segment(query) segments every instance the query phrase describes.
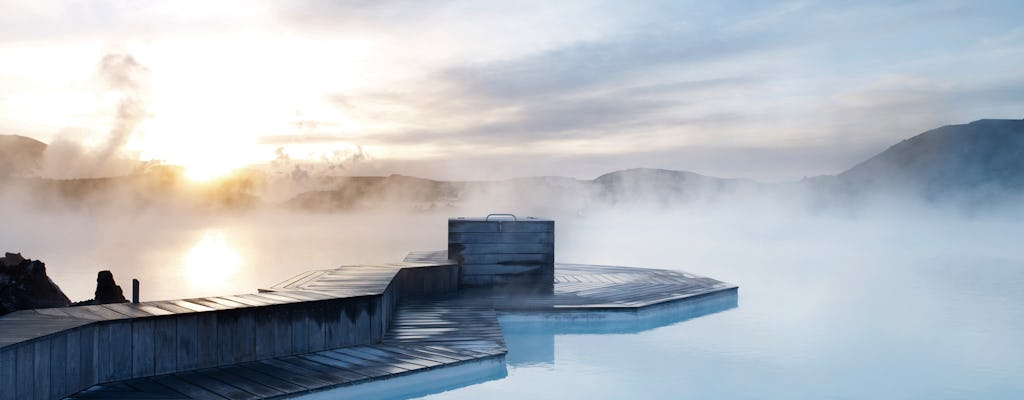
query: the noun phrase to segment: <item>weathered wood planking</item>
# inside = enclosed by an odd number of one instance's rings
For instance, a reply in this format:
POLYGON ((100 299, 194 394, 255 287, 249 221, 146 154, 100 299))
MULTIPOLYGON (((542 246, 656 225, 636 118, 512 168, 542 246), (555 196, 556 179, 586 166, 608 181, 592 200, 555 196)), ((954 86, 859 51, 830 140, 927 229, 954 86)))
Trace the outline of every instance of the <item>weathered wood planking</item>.
POLYGON ((520 285, 531 286, 547 286, 553 284, 554 244, 554 221, 537 219, 516 219, 518 220, 481 218, 449 219, 448 248, 447 257, 460 263, 460 286, 520 285))
POLYGON ((12 383, 0 389, 0 399, 61 397, 97 382, 114 380, 119 382, 101 384, 75 394, 75 398, 218 398, 265 398, 360 382, 367 379, 394 376, 469 360, 504 355, 504 340, 493 309, 542 311, 636 309, 655 304, 685 299, 736 288, 713 279, 672 271, 566 264, 556 268, 553 293, 491 291, 482 297, 477 290, 441 300, 411 300, 422 295, 452 293, 460 270, 440 252, 430 252, 420 260, 438 260, 436 266, 424 265, 426 261, 340 268, 302 276, 264 293, 94 308, 86 311, 24 313, 0 320, 0 338, 8 326, 19 328, 5 333, 14 341, 0 347, 0 362, 0 383, 12 383), (32 327, 39 327, 47 335, 31 337, 32 327), (10 369, 10 365, 31 367, 10 369))
POLYGON ((474 244, 548 244, 554 242, 554 232, 549 232, 527 233, 522 232, 508 233, 487 233, 464 232, 460 233, 449 233, 449 243, 474 244))
POLYGON ((22 311, 0 317, 0 355, 10 362, 0 365, 0 382, 11 381, 0 393, 0 399, 60 397, 99 383, 227 365, 379 341, 389 326, 392 312, 403 296, 448 292, 457 289, 457 264, 445 261, 440 263, 397 263, 378 265, 341 267, 334 270, 308 272, 286 282, 288 286, 310 286, 271 290, 265 293, 150 302, 22 311), (412 283, 402 286, 396 277, 406 269, 416 270, 403 275, 412 283))
POLYGON ((446 301, 417 300, 398 307, 393 318, 400 323, 386 334, 381 344, 351 346, 248 362, 96 385, 69 397, 77 399, 116 398, 151 399, 258 399, 283 397, 403 375, 478 360, 504 357, 507 350, 494 311, 489 308, 463 305, 453 305, 446 301), (438 331, 437 327, 445 327, 444 332, 438 331))
POLYGON ((448 231, 451 233, 489 233, 508 232, 521 233, 554 232, 554 221, 547 219, 539 219, 531 217, 524 217, 526 218, 512 220, 505 218, 457 218, 449 219, 448 224, 448 231))
POLYGON ((0 349, 0 399, 5 400, 12 400, 16 398, 16 378, 17 356, 16 349, 12 347, 0 349))

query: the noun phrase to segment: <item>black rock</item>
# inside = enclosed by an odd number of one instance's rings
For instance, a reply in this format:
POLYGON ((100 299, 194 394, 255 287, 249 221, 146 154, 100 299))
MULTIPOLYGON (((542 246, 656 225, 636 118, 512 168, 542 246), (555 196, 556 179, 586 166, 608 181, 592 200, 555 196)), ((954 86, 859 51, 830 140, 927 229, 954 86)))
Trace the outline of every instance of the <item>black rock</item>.
POLYGON ((124 296, 122 289, 114 280, 112 273, 108 270, 103 270, 98 273, 97 280, 97 285, 93 304, 127 303, 128 302, 124 296))
POLYGON ((19 310, 42 308, 65 307, 72 303, 62 291, 46 274, 45 264, 37 260, 26 259, 18 253, 6 253, 4 257, 0 259, 0 315, 19 310))

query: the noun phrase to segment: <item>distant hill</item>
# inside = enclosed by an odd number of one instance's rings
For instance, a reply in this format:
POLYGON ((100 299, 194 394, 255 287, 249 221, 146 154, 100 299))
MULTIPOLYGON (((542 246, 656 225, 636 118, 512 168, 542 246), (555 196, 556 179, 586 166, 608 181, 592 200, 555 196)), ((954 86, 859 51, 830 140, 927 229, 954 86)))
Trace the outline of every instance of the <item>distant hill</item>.
POLYGON ((437 181, 398 175, 383 177, 337 177, 327 185, 334 188, 301 193, 285 203, 289 208, 327 210, 345 210, 377 207, 385 204, 403 206, 421 210, 478 204, 482 207, 528 209, 548 209, 557 208, 577 210, 596 205, 668 205, 715 199, 744 190, 760 188, 759 184, 749 180, 721 179, 684 171, 639 168, 608 173, 590 181, 564 177, 532 177, 493 181, 472 181, 458 182, 437 181))
POLYGON ((613 204, 636 202, 653 202, 665 205, 700 200, 712 199, 755 189, 761 185, 753 181, 742 179, 726 179, 707 176, 691 172, 660 169, 637 168, 608 173, 600 176, 592 181, 598 199, 613 204))
POLYGON ((36 171, 42 164, 43 156, 48 146, 44 143, 27 137, 15 135, 0 135, 0 178, 28 175, 36 171))
POLYGON ((414 210, 457 208, 482 212, 490 210, 581 211, 594 207, 637 206, 669 206, 762 198, 783 194, 780 201, 792 201, 793 193, 810 196, 812 206, 856 205, 869 196, 911 196, 934 200, 966 200, 973 203, 1024 197, 1024 120, 980 120, 968 124, 943 126, 909 138, 837 175, 816 177, 789 184, 765 184, 743 179, 723 179, 686 171, 640 168, 610 172, 591 180, 549 176, 489 181, 440 181, 400 175, 382 176, 306 176, 297 180, 290 175, 279 176, 253 170, 199 186, 182 180, 180 168, 169 166, 151 166, 122 177, 78 179, 50 179, 25 176, 39 166, 47 147, 43 142, 19 136, 0 136, 0 176, 25 185, 22 189, 37 205, 57 207, 63 205, 99 207, 129 198, 129 204, 156 205, 176 202, 216 208, 241 208, 279 205, 293 209, 328 211, 360 210, 387 207, 414 210))
POLYGON ((847 193, 854 195, 882 192, 907 193, 921 195, 928 199, 938 199, 956 196, 996 196, 1004 192, 1024 192, 1024 120, 1004 120, 984 119, 961 125, 949 125, 928 131, 896 144, 879 154, 835 176, 834 184, 847 193))

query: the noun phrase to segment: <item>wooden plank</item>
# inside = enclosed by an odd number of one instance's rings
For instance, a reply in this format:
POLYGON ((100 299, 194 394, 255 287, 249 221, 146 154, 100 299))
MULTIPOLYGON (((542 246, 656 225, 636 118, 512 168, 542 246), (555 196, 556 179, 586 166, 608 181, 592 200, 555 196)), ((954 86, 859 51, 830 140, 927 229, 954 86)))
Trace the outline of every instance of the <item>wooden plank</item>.
POLYGON ((332 355, 343 360, 363 365, 394 374, 404 372, 421 368, 421 366, 390 360, 384 360, 357 350, 358 346, 352 347, 332 350, 332 355))
POLYGON ((319 304, 315 306, 307 307, 307 315, 308 351, 318 351, 326 349, 326 341, 325 332, 328 328, 326 326, 328 322, 327 310, 319 304))
MULTIPOLYGON (((85 319, 90 320, 102 320, 107 319, 102 316, 90 311, 91 307, 67 307, 65 308, 61 308, 66 314, 73 318, 85 319)), ((41 309, 36 311, 42 311, 41 309)))
POLYGON ((244 303, 231 300, 224 297, 210 297, 205 300, 218 303, 225 306, 233 308, 246 308, 251 306, 244 303))
POLYGON ((256 326, 254 312, 250 309, 237 309, 233 312, 237 314, 237 321, 235 334, 233 342, 234 356, 234 362, 237 363, 251 361, 255 360, 255 332, 256 326))
POLYGON ((467 265, 478 264, 497 264, 530 265, 547 265, 553 274, 553 267, 554 257, 553 253, 544 254, 528 253, 515 253, 513 254, 480 254, 460 255, 463 268, 467 265))
POLYGON ((137 377, 150 376, 154 374, 155 366, 154 320, 149 319, 141 319, 131 321, 131 377, 137 377))
POLYGON ((481 254, 513 254, 522 253, 529 254, 533 253, 542 254, 554 254, 554 243, 480 243, 460 249, 457 253, 462 255, 481 254))
POLYGON ((90 312, 95 314, 103 318, 103 320, 115 320, 128 318, 128 316, 126 315, 110 309, 102 305, 95 305, 91 306, 84 306, 80 308, 87 308, 90 312))
POLYGON ((113 380, 114 374, 112 360, 112 351, 113 345, 110 340, 110 329, 111 323, 101 323, 96 325, 95 345, 95 351, 97 378, 97 382, 107 382, 113 380))
POLYGON ((309 333, 307 319, 308 312, 305 307, 297 306, 293 306, 288 309, 290 309, 291 325, 290 323, 291 339, 291 347, 289 353, 294 354, 309 352, 309 344, 308 340, 309 333))
POLYGON ((493 219, 489 221, 449 219, 448 230, 449 233, 462 233, 471 232, 475 233, 522 232, 554 232, 554 221, 550 220, 520 220, 516 221, 501 219, 502 220, 493 219))
POLYGON ((236 307, 225 305, 207 298, 195 298, 186 300, 190 303, 197 304, 215 310, 224 310, 233 309, 236 307))
POLYGON ((175 329, 176 337, 175 351, 176 365, 176 370, 191 370, 200 367, 198 344, 199 340, 197 324, 198 319, 197 315, 186 315, 180 315, 173 319, 176 325, 175 329))
POLYGON ((66 353, 68 345, 68 338, 65 332, 51 335, 49 339, 50 345, 49 354, 50 358, 49 363, 49 388, 51 397, 62 397, 68 395, 67 376, 67 357, 66 353))
POLYGON ((551 268, 550 265, 525 264, 515 264, 510 263, 506 264, 471 264, 463 265, 462 271, 463 275, 501 275, 505 274, 520 275, 535 274, 550 275, 551 268))
POLYGON ((441 357, 458 361, 463 361, 472 359, 475 357, 453 351, 448 351, 427 346, 417 345, 404 345, 389 345, 389 347, 394 348, 406 349, 407 350, 419 353, 441 357))
POLYGON ((138 396, 144 394, 146 398, 161 399, 187 399, 185 395, 167 386, 160 383, 155 379, 151 378, 144 378, 140 379, 136 379, 124 382, 124 383, 138 392, 132 394, 138 396))
POLYGON ((97 374, 99 360, 96 349, 97 345, 96 341, 97 333, 96 323, 79 329, 80 333, 80 361, 79 382, 78 389, 80 390, 99 382, 97 374))
POLYGON ((224 368, 209 370, 205 371, 206 375, 252 394, 257 398, 266 398, 280 396, 285 393, 268 386, 258 381, 251 380, 247 378, 236 375, 224 373, 224 368))
POLYGON ((333 362, 337 364, 360 374, 376 377, 386 376, 405 372, 408 370, 374 360, 370 360, 353 356, 345 353, 339 352, 340 348, 334 350, 317 353, 319 355, 334 360, 333 362))
POLYGON ((257 307, 272 304, 268 302, 263 301, 259 301, 252 299, 246 298, 239 296, 221 296, 224 298, 238 303, 243 304, 250 306, 257 307))
POLYGON ((32 398, 45 400, 51 398, 50 389, 50 339, 36 339, 32 344, 34 364, 32 398))
POLYGON ((174 314, 173 312, 154 306, 145 304, 141 304, 137 306, 139 310, 146 312, 150 314, 160 316, 174 314))
POLYGON ((234 343, 238 330, 238 313, 234 311, 221 311, 215 313, 217 324, 217 345, 218 365, 227 365, 235 362, 235 348, 234 343))
POLYGON ((203 305, 188 301, 184 300, 170 300, 169 302, 173 304, 184 308, 189 309, 195 312, 203 312, 214 311, 214 309, 203 305))
POLYGON ((321 377, 327 378, 334 384, 339 384, 362 380, 366 378, 364 375, 357 374, 348 370, 324 364, 314 362, 298 356, 285 357, 278 360, 292 364, 315 372, 321 377))
POLYGON ((22 343, 16 347, 16 356, 18 368, 16 374, 16 384, 15 397, 18 399, 30 399, 34 398, 35 379, 35 368, 34 359, 35 361, 34 343, 22 343))
POLYGON ((298 356, 300 357, 315 362, 335 367, 336 368, 347 370, 363 377, 378 377, 390 375, 388 372, 374 369, 365 365, 360 365, 342 360, 337 356, 332 357, 329 352, 310 353, 298 356))
POLYGON ((276 322, 274 315, 278 310, 268 307, 258 307, 253 309, 255 326, 254 335, 254 347, 255 359, 263 359, 275 356, 275 328, 274 323, 276 322))
POLYGON ((539 233, 449 233, 448 244, 449 242, 449 256, 460 253, 457 248, 453 249, 452 245, 478 244, 485 243, 510 244, 524 243, 533 244, 546 244, 554 242, 554 234, 550 232, 543 232, 539 233))
POLYGON ((290 309, 286 307, 269 307, 268 310, 272 316, 272 324, 274 332, 273 334, 274 338, 273 348, 274 356, 280 356, 292 354, 292 335, 291 330, 292 322, 290 309))
POLYGON ((260 298, 265 299, 276 301, 279 303, 297 303, 306 301, 304 300, 300 300, 295 298, 278 295, 270 293, 261 293, 257 295, 249 295, 252 296, 256 296, 260 298))
POLYGON ((225 399, 225 397, 196 385, 190 383, 180 378, 176 375, 165 375, 154 378, 154 380, 159 383, 183 394, 189 398, 196 399, 225 399))
POLYGON ((433 367, 442 364, 432 361, 418 358, 396 353, 388 352, 368 346, 359 346, 347 348, 349 354, 353 354, 361 358, 377 361, 388 365, 392 365, 411 370, 421 369, 427 367, 433 367))
POLYGON ((423 367, 435 367, 452 361, 435 361, 433 357, 423 357, 415 355, 411 355, 407 352, 403 351, 397 351, 389 347, 379 346, 359 346, 353 350, 375 355, 384 359, 393 360, 419 365, 423 367))
POLYGON ((0 400, 16 400, 16 375, 18 368, 16 350, 14 346, 9 346, 4 348, 0 349, 0 400))
POLYGON ((331 381, 326 380, 310 375, 308 371, 303 370, 293 371, 288 363, 285 367, 278 366, 274 358, 253 363, 247 363, 242 366, 267 375, 273 376, 293 384, 299 385, 308 389, 316 389, 333 385, 331 381))
POLYGON ((154 335, 154 374, 164 374, 174 372, 178 370, 177 361, 177 321, 181 316, 170 318, 158 318, 153 321, 154 335))
POLYGON ((261 383, 283 393, 292 394, 304 392, 309 389, 295 383, 272 376, 251 368, 249 364, 241 364, 223 370, 227 375, 237 376, 261 383))
POLYGON ((64 363, 66 367, 64 371, 66 383, 66 393, 73 393, 78 391, 82 388, 81 379, 81 371, 82 367, 81 358, 81 333, 82 329, 78 328, 66 332, 66 347, 63 352, 65 358, 64 363))
POLYGON ((205 373, 205 370, 188 373, 179 374, 178 377, 187 382, 219 395, 225 398, 236 400, 253 400, 258 399, 258 397, 241 389, 215 379, 205 373))
POLYGON ((198 335, 197 346, 199 367, 209 367, 216 366, 219 360, 218 343, 218 326, 217 315, 213 313, 202 313, 197 315, 197 333, 198 335))
POLYGON ((282 361, 290 357, 284 357, 282 358, 270 359, 261 361, 260 364, 282 371, 279 375, 275 375, 292 381, 300 379, 304 380, 308 383, 302 386, 316 382, 317 388, 337 385, 339 382, 331 376, 320 371, 301 367, 292 363, 282 361))
POLYGON ((152 316, 154 315, 142 309, 138 305, 134 305, 129 303, 117 303, 115 304, 106 304, 101 306, 108 309, 125 315, 132 318, 143 318, 152 316))
POLYGON ((290 303, 292 301, 288 300, 276 299, 263 296, 259 294, 243 294, 239 295, 233 296, 253 302, 257 302, 261 303, 265 305, 273 305, 286 303, 290 303))
POLYGON ((328 296, 318 295, 313 293, 291 290, 284 291, 276 291, 271 293, 267 292, 262 295, 267 296, 276 296, 289 299, 294 302, 307 302, 321 300, 325 299, 328 296))
POLYGON ((312 276, 321 274, 324 272, 321 270, 312 270, 301 273, 289 279, 278 284, 274 285, 274 287, 288 287, 294 284, 301 282, 305 279, 307 279, 312 276))

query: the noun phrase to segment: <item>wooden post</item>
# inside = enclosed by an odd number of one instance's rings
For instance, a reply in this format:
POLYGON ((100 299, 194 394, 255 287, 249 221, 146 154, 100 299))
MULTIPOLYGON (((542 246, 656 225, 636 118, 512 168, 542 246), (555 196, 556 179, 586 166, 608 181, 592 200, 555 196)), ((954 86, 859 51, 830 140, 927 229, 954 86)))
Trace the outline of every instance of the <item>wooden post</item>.
POLYGON ((133 279, 132 282, 132 304, 139 304, 139 297, 140 283, 138 279, 133 279))

